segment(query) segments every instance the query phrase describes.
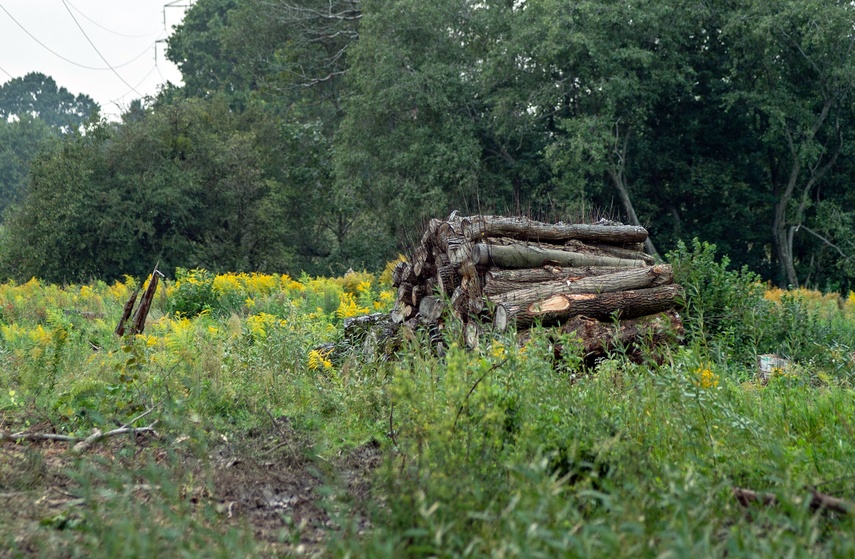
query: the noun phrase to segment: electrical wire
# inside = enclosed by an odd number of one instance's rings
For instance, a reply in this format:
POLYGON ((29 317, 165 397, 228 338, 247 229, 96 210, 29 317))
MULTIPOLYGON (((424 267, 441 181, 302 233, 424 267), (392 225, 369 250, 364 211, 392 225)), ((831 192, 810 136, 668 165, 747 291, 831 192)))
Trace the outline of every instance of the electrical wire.
POLYGON ((8 78, 14 79, 14 76, 13 76, 2 67, 0 67, 0 71, 1 71, 8 76, 10 77, 8 78))
POLYGON ((71 64, 85 69, 94 70, 105 70, 108 68, 99 68, 87 66, 76 62, 65 57, 53 50, 38 39, 31 33, 16 19, 9 12, 1 3, 0 8, 20 28, 38 44, 51 53, 63 60, 71 64))
MULTIPOLYGON (((111 100, 110 102, 118 106, 118 102, 131 93, 134 92, 138 93, 135 88, 137 88, 141 86, 157 68, 157 66, 155 63, 149 70, 143 78, 137 83, 135 87, 129 90, 122 95, 116 98, 111 100)), ((159 74, 159 68, 158 71, 159 74)))
POLYGON ((120 75, 109 63, 88 36, 69 7, 65 0, 62 0, 62 3, 77 26, 86 39, 98 55, 115 75, 122 82, 138 95, 143 96, 139 92, 120 75))
MULTIPOLYGON (((136 61, 148 52, 152 45, 148 45, 142 52, 130 60, 116 66, 98 67, 88 66, 67 58, 50 48, 36 37, 28 30, 0 3, 0 9, 23 31, 34 41, 46 50, 55 56, 68 63, 84 69, 96 71, 106 71, 124 67, 136 61)), ((158 37, 162 36, 163 32, 158 37)))
POLYGON ((69 1, 66 3, 79 14, 91 23, 96 26, 103 30, 113 34, 121 37, 132 38, 140 38, 149 37, 159 31, 154 31, 149 33, 138 35, 134 35, 117 32, 106 27, 100 24, 88 16, 78 8, 69 1))

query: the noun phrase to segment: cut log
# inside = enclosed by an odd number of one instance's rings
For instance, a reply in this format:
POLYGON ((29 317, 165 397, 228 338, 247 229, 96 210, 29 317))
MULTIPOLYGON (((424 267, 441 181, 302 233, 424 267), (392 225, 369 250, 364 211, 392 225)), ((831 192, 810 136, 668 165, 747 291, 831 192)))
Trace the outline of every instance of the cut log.
POLYGON ((565 267, 546 265, 547 266, 533 268, 511 269, 492 268, 485 273, 485 278, 488 283, 498 282, 533 283, 556 280, 565 280, 592 276, 605 275, 625 270, 627 267, 565 267))
POLYGON ((422 298, 419 304, 419 317, 422 322, 428 324, 433 324, 437 322, 442 314, 444 307, 443 301, 434 296, 427 296, 422 298))
POLYGON ((485 281, 483 291, 484 295, 490 296, 515 290, 529 288, 534 284, 555 281, 571 282, 584 278, 608 275, 629 270, 625 267, 596 266, 592 267, 571 267, 545 266, 540 268, 510 269, 492 269, 486 272, 484 276, 485 281))
POLYGON ((427 295, 425 286, 421 285, 414 285, 411 291, 411 304, 414 306, 418 306, 425 295, 427 295))
POLYGON ((544 300, 526 305, 507 303, 496 306, 494 325, 498 331, 505 331, 509 326, 526 327, 540 319, 544 325, 556 324, 575 316, 583 315, 601 320, 610 320, 614 315, 623 320, 657 313, 676 307, 683 294, 682 289, 678 284, 653 288, 597 294, 564 294, 554 295, 544 300))
POLYGON ((446 295, 451 295, 456 287, 458 287, 461 283, 461 278, 455 266, 446 266, 440 267, 437 272, 437 285, 440 292, 446 295))
POLYGON ((495 304, 510 303, 526 306, 545 300, 555 295, 566 294, 591 293, 604 293, 654 287, 671 284, 673 280, 671 265, 660 265, 643 268, 632 268, 606 275, 561 281, 554 281, 532 284, 520 289, 489 296, 489 300, 495 304))
MULTIPOLYGON (((577 240, 572 240, 567 242, 563 245, 564 249, 587 254, 594 254, 604 256, 611 256, 623 259, 636 260, 642 260, 648 265, 652 265, 656 262, 653 257, 643 252, 643 245, 640 245, 641 248, 633 248, 609 245, 605 244, 587 244, 577 240)), ((632 247, 639 247, 639 244, 633 244, 632 247)))
POLYGON ((472 250, 471 244, 464 238, 459 236, 448 238, 447 245, 447 251, 448 261, 450 265, 460 265, 469 258, 472 250))
MULTIPOLYGON (((670 310, 662 313, 621 321, 617 324, 601 322, 587 317, 573 317, 561 327, 561 332, 577 338, 580 343, 586 365, 590 367, 595 366, 598 361, 617 351, 622 351, 632 362, 641 363, 649 356, 659 363, 663 357, 661 348, 678 344, 684 335, 682 320, 676 311, 670 310)), ((564 358, 571 349, 558 342, 554 347, 556 358, 564 358)))
POLYGON ((435 246, 444 252, 447 252, 449 245, 449 239, 456 238, 462 238, 462 234, 459 222, 443 222, 437 230, 435 241, 435 246))
POLYGON ((434 218, 429 221, 423 234, 420 245, 428 249, 432 248, 438 230, 443 222, 438 219, 434 218))
POLYGON ((481 334, 481 328, 477 322, 471 321, 464 326, 464 339, 467 346, 471 349, 475 349, 478 347, 481 334))
POLYGON ((404 310, 404 304, 398 301, 390 312, 390 317, 393 324, 401 324, 405 321, 404 310))
POLYGON ((423 245, 417 247, 413 256, 413 272, 417 278, 423 278, 433 274, 434 271, 432 269, 433 265, 429 260, 430 251, 423 245))
POLYGON ((404 270, 408 265, 405 261, 401 261, 394 267, 391 276, 392 286, 396 288, 400 286, 404 281, 404 270))
POLYGON ((595 244, 588 245, 589 247, 609 256, 615 256, 619 258, 639 259, 644 260, 647 264, 651 266, 656 263, 656 259, 644 252, 644 244, 638 243, 634 243, 623 247, 611 245, 595 244))
POLYGON ((494 245, 479 243, 472 248, 471 259, 476 265, 485 266, 494 266, 508 268, 535 268, 551 263, 563 266, 579 267, 596 266, 641 267, 646 265, 644 260, 636 260, 624 259, 612 256, 600 256, 562 250, 558 248, 552 249, 537 245, 527 245, 522 243, 509 245, 494 245))
POLYGON ((414 286, 410 283, 405 282, 400 285, 398 289, 397 301, 408 304, 413 304, 412 297, 412 291, 414 286))
POLYGON ((629 243, 644 242, 648 236, 647 230, 639 226, 578 224, 548 224, 519 217, 478 216, 463 220, 463 235, 472 242, 491 237, 506 237, 523 240, 554 242, 562 243, 573 239, 592 242, 622 245, 629 243))
POLYGON ((393 354, 400 344, 400 338, 398 331, 400 324, 395 322, 391 316, 382 312, 373 314, 345 319, 343 327, 343 339, 341 343, 341 349, 350 350, 359 349, 362 353, 379 355, 387 357, 393 354))

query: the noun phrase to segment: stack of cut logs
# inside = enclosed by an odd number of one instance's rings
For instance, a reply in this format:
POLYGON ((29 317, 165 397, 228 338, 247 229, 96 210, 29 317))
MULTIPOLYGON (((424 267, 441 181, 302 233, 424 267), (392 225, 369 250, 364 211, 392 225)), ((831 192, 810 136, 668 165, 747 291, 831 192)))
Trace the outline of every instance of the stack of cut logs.
POLYGON ((483 324, 490 322, 501 332, 512 326, 523 331, 537 322, 547 325, 564 324, 576 317, 609 322, 617 317, 622 321, 649 317, 668 311, 666 323, 679 325, 679 316, 673 311, 682 293, 680 286, 673 284, 671 266, 664 264, 654 265, 653 259, 642 251, 647 232, 644 228, 602 220, 593 224, 542 223, 521 217, 480 216, 462 217, 453 214, 446 220, 432 219, 408 262, 401 262, 393 271, 393 285, 398 288, 397 300, 391 316, 393 322, 410 326, 440 326, 446 307, 465 324, 466 343, 476 345, 483 324))

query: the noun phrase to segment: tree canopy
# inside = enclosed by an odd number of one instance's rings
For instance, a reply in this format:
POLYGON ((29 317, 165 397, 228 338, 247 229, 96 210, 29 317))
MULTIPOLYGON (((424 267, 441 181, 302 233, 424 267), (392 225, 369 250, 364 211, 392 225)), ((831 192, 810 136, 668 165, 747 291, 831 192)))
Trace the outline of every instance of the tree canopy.
MULTIPOLYGON (((847 290, 855 276, 855 216, 851 180, 855 169, 847 157, 853 126, 853 6, 843 2, 800 0, 685 3, 677 0, 523 0, 436 0, 198 0, 169 39, 168 57, 181 68, 185 85, 170 87, 148 105, 137 104, 119 123, 100 123, 67 138, 35 161, 30 192, 4 236, 5 251, 19 276, 33 273, 53 277, 110 276, 134 270, 134 258, 158 256, 175 266, 322 272, 378 265, 406 247, 425 219, 452 211, 521 212, 552 220, 605 216, 644 225, 652 232, 648 252, 661 254, 693 236, 715 243, 738 265, 747 265, 775 283, 847 290), (57 249, 75 256, 64 270, 48 259, 57 249), (52 204, 58 205, 48 228, 37 221, 52 204)), ((12 96, 3 109, 30 116, 44 112, 12 96)))
POLYGON ((53 78, 37 72, 32 72, 20 78, 15 78, 0 86, 0 119, 7 121, 27 117, 39 118, 50 127, 63 132, 76 131, 98 113, 99 107, 91 97, 82 93, 75 96, 66 89, 57 85, 53 78))

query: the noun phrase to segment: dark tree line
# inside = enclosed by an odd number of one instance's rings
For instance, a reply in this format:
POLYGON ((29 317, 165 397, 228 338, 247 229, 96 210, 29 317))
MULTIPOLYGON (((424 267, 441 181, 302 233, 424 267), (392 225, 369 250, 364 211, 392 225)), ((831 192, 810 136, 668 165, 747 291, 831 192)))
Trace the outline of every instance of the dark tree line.
MULTIPOLYGON (((521 212, 550 219, 608 216, 650 228, 649 252, 661 254, 692 236, 716 243, 738 265, 747 265, 775 283, 849 290, 855 273, 855 191, 850 186, 855 170, 848 156, 853 135, 854 9, 850 2, 821 0, 732 1, 640 0, 433 0, 198 0, 169 40, 168 56, 181 70, 185 82, 131 108, 120 123, 92 122, 83 132, 68 129, 34 159, 24 202, 7 218, 0 253, 4 271, 13 277, 73 280, 144 272, 154 258, 173 266, 334 273, 350 267, 376 267, 403 248, 425 219, 451 211, 521 212)), ((5 193, 22 191, 18 179, 0 175, 5 193)), ((16 124, 37 126, 31 111, 16 124)))

